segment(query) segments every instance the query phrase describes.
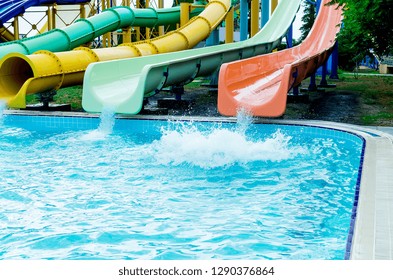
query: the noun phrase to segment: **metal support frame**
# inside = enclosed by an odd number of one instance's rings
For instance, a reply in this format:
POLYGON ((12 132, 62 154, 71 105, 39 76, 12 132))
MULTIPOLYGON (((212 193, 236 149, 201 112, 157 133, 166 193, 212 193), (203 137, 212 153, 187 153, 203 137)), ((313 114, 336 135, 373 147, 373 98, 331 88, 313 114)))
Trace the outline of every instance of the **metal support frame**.
MULTIPOLYGON (((106 33, 101 37, 103 38, 102 43, 102 47, 111 47, 112 45, 111 39, 112 35, 109 31, 108 33, 106 33)), ((107 9, 111 7, 111 1, 109 0, 102 0, 101 5, 102 3, 102 10, 103 10, 107 9)))
POLYGON ((15 17, 13 22, 14 34, 14 38, 15 40, 19 40, 20 39, 19 36, 20 38, 19 29, 19 17, 17 17, 19 16, 15 17))
POLYGON ((287 48, 292 48, 293 46, 293 24, 291 24, 287 32, 286 37, 286 42, 287 48))
MULTIPOLYGON (((158 28, 159 36, 160 36, 164 35, 165 31, 164 26, 159 26, 158 28)), ((158 8, 164 8, 164 0, 158 0, 158 8)))
POLYGON ((48 5, 47 15, 48 21, 48 31, 53 29, 56 28, 55 21, 55 15, 56 11, 53 4, 52 5, 48 5))
POLYGON ((325 62, 322 66, 322 78, 320 82, 320 85, 319 86, 323 87, 327 87, 328 85, 326 77, 327 75, 327 62, 325 62))
MULTIPOLYGON (((145 39, 150 39, 151 32, 151 28, 147 27, 145 27, 145 39)), ((148 8, 150 5, 150 0, 145 0, 145 8, 148 8)))
POLYGON ((234 10, 232 6, 226 16, 225 21, 225 43, 232 43, 234 40, 234 35, 233 37, 234 31, 234 10))
MULTIPOLYGON (((214 29, 206 40, 206 46, 211 46, 218 45, 219 43, 219 31, 218 29, 214 29)), ((218 71, 217 71, 211 75, 210 78, 210 86, 213 87, 218 87, 218 71)))
POLYGON ((184 26, 189 20, 190 14, 190 8, 191 4, 189 3, 183 2, 181 3, 180 4, 180 27, 184 26))
POLYGON ((261 27, 263 27, 268 21, 270 17, 269 8, 269 0, 261 0, 261 27))
POLYGON ((330 79, 339 79, 338 72, 338 41, 336 40, 333 50, 333 52, 331 56, 332 57, 331 64, 331 68, 330 79))
POLYGON ((182 85, 174 85, 170 87, 171 92, 175 95, 175 100, 178 101, 182 100, 182 96, 184 93, 184 86, 182 85))
POLYGON ((240 0, 240 40, 242 41, 247 39, 248 37, 248 14, 249 10, 248 5, 248 0, 240 0))
POLYGON ((250 37, 254 36, 259 30, 259 0, 251 0, 251 10, 250 14, 251 22, 250 37))
POLYGON ((278 0, 271 0, 271 15, 273 13, 276 8, 278 4, 278 0))
MULTIPOLYGON (((317 90, 316 79, 316 73, 313 73, 310 77, 310 83, 308 87, 308 90, 311 91, 315 91, 317 90)), ((314 5, 316 5, 316 14, 318 15, 320 5, 321 1, 321 0, 312 1, 308 0, 306 0, 310 3, 314 5)))

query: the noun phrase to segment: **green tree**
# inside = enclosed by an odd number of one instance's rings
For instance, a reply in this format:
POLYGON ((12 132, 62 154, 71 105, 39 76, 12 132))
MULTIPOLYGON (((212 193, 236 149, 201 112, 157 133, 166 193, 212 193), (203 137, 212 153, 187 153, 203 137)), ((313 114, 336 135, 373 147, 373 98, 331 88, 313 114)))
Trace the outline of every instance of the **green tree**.
POLYGON ((304 13, 302 17, 302 26, 300 27, 301 35, 300 40, 302 41, 306 38, 314 23, 316 16, 316 9, 315 5, 306 0, 302 1, 302 5, 304 8, 304 13))
POLYGON ((371 50, 379 56, 393 53, 393 47, 393 0, 332 0, 331 3, 336 3, 343 5, 344 17, 343 26, 338 37, 341 55, 342 58, 343 52, 347 57, 352 57, 353 60, 360 59, 371 50))

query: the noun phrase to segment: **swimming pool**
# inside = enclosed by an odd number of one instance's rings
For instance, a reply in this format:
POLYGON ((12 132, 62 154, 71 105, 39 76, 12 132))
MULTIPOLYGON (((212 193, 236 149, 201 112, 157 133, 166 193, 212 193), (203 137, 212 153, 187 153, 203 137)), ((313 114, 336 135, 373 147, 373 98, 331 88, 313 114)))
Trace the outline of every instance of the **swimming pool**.
POLYGON ((239 123, 226 122, 172 121, 157 120, 115 119, 109 115, 101 119, 89 117, 35 116, 5 115, 0 121, 1 169, 0 222, 0 259, 345 259, 350 245, 356 202, 364 144, 363 139, 348 132, 315 127, 271 124, 250 124, 248 119, 239 123))

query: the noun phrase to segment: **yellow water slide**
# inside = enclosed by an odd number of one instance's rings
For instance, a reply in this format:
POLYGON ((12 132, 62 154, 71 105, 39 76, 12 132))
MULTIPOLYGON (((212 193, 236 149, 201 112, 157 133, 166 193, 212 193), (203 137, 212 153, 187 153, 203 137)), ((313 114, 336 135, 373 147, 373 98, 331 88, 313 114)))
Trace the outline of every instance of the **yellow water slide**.
POLYGON ((161 36, 154 39, 133 43, 122 44, 118 47, 94 50, 84 47, 77 48, 72 51, 55 53, 47 51, 38 51, 31 55, 25 55, 17 53, 11 53, 7 55, 0 60, 0 99, 4 100, 9 107, 18 108, 26 108, 26 95, 54 90, 64 87, 83 83, 84 74, 87 67, 90 63, 164 53, 173 52, 192 48, 207 37, 224 19, 231 6, 231 0, 212 0, 206 6, 203 12, 178 29, 161 36))

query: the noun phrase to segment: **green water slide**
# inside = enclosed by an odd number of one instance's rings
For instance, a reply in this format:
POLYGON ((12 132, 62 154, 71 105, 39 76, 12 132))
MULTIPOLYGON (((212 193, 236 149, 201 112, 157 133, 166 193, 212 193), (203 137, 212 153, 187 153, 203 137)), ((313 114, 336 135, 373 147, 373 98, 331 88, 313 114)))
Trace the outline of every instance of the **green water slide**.
MULTIPOLYGON (((180 22, 180 6, 158 9, 149 8, 143 9, 134 9, 124 6, 117 6, 105 10, 101 13, 86 19, 80 19, 68 26, 61 29, 54 29, 37 36, 31 37, 16 41, 0 44, 0 59, 9 53, 19 53, 28 55, 40 50, 47 50, 53 52, 58 52, 71 50, 83 44, 91 42, 96 38, 108 32, 112 32, 122 28, 131 26, 148 27, 152 27, 172 24, 180 22)), ((204 9, 199 7, 192 10, 190 17, 198 15, 204 9)))
POLYGON ((119 60, 94 63, 88 66, 84 77, 82 103, 84 110, 88 112, 102 112, 104 108, 109 108, 117 113, 130 114, 138 114, 142 108, 144 98, 159 92, 162 88, 173 85, 182 85, 190 82, 197 77, 208 76, 219 70, 221 64, 270 52, 279 45, 293 21, 300 6, 301 0, 281 0, 275 10, 267 24, 253 37, 244 41, 233 43, 150 56, 119 60))

